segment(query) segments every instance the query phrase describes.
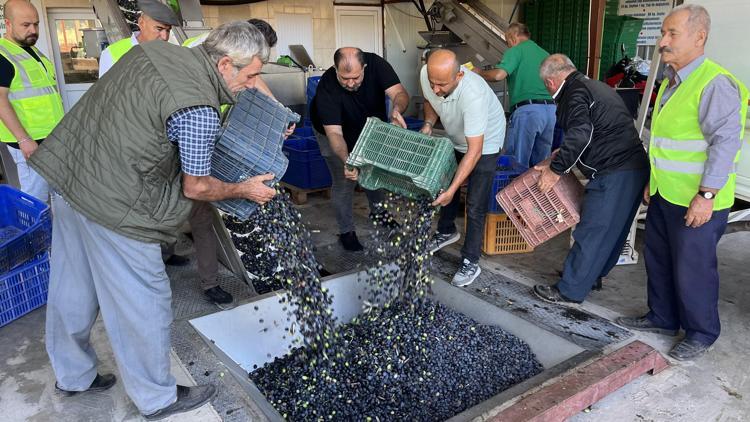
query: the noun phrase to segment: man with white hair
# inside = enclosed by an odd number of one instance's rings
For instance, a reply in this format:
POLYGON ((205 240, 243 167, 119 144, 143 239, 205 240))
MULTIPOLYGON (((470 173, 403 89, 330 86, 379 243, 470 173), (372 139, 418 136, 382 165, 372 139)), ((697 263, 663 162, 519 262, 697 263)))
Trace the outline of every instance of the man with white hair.
POLYGON ((214 138, 220 127, 219 105, 234 103, 237 91, 252 87, 270 53, 262 34, 247 22, 228 22, 212 31, 203 45, 189 49, 158 41, 133 47, 103 79, 92 86, 32 157, 29 164, 53 186, 52 207, 56 222, 53 226, 51 264, 46 327, 46 346, 57 380, 56 389, 65 395, 107 389, 115 383, 114 374, 97 375, 97 358, 88 338, 100 311, 127 393, 147 420, 158 419, 199 407, 212 398, 216 388, 210 385, 193 387, 177 386, 170 372, 170 325, 172 321, 170 286, 158 244, 171 242, 190 213, 193 200, 214 201, 239 197, 265 204, 276 192, 262 182, 273 179, 271 174, 257 176, 240 183, 225 183, 209 175, 214 138))
POLYGON ((616 264, 638 207, 643 190, 648 178, 648 163, 646 154, 629 113, 622 99, 606 84, 589 78, 577 70, 569 58, 561 54, 553 54, 542 62, 539 75, 557 103, 556 113, 557 123, 564 131, 563 143, 551 159, 534 167, 542 173, 538 184, 543 192, 548 191, 562 176, 576 167, 589 179, 585 189, 580 220, 572 234, 574 242, 565 260, 561 279, 554 285, 536 285, 533 292, 546 302, 581 303, 591 290, 616 264))
POLYGON ((644 191, 644 201, 650 202, 646 223, 645 256, 648 280, 648 313, 641 317, 619 318, 617 322, 625 327, 675 336, 682 328, 686 335, 668 354, 677 360, 690 360, 703 355, 721 334, 718 310, 719 275, 717 268, 716 246, 726 227, 729 212, 734 200, 736 172, 747 114, 748 92, 745 86, 724 68, 704 56, 704 50, 710 29, 710 16, 703 6, 687 4, 673 9, 663 21, 659 46, 662 59, 667 66, 653 113, 649 154, 651 165, 650 182, 644 191))

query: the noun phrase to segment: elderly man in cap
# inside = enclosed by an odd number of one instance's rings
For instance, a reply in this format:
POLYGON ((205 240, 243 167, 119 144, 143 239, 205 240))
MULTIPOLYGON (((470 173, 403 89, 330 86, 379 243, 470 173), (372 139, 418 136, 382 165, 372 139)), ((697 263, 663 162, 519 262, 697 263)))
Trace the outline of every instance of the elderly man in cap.
POLYGON ((193 200, 212 201, 238 197, 265 204, 276 192, 263 183, 274 178, 271 174, 257 176, 240 183, 225 183, 209 175, 213 143, 220 126, 219 105, 234 103, 236 92, 252 87, 270 51, 260 31, 246 22, 229 22, 213 30, 203 45, 190 49, 159 41, 136 46, 101 80, 94 84, 57 126, 32 157, 29 164, 53 187, 52 206, 54 217, 46 327, 46 347, 57 380, 56 389, 66 395, 109 389, 115 382, 114 374, 98 374, 96 354, 90 343, 91 329, 100 312, 127 393, 147 420, 155 420, 199 407, 210 400, 217 390, 211 385, 192 387, 178 386, 170 372, 171 289, 158 244, 174 241, 176 232, 190 214, 193 200))
POLYGON ((10 0, 4 4, 6 32, 0 40, 0 140, 8 149, 17 167, 21 190, 43 201, 48 201, 49 189, 47 182, 32 169, 28 165, 26 161, 35 151, 63 116, 63 107, 62 100, 57 88, 54 65, 34 46, 39 38, 39 14, 30 2, 22 0, 10 0), (33 81, 28 75, 36 75, 33 81))
POLYGON ((100 78, 124 55, 134 46, 143 43, 159 39, 163 41, 168 41, 173 26, 180 26, 180 21, 176 15, 170 7, 156 0, 138 0, 138 6, 141 11, 137 24, 140 30, 133 33, 131 37, 120 40, 112 44, 101 53, 99 63, 99 76, 100 78))

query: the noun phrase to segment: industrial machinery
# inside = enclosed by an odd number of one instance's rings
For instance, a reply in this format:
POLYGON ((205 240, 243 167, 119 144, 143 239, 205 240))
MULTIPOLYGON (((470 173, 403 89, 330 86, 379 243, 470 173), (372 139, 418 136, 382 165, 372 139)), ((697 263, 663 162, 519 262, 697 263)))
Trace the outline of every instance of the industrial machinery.
MULTIPOLYGON (((491 66, 501 61, 504 53, 509 48, 504 37, 510 23, 499 16, 478 0, 437 0, 424 13, 428 26, 432 30, 418 32, 428 43, 427 48, 445 48, 455 52, 461 63, 472 62, 473 66, 482 67, 491 66)), ((504 81, 490 84, 506 108, 508 107, 507 96, 507 85, 504 81)))
POLYGON ((478 0, 436 0, 426 14, 433 22, 433 30, 420 32, 421 36, 432 46, 439 46, 451 49, 456 52, 461 62, 469 61, 479 66, 493 65, 501 60, 504 52, 508 49, 505 36, 509 23, 500 17, 478 0), (438 26, 442 26, 441 30, 434 30, 438 26))

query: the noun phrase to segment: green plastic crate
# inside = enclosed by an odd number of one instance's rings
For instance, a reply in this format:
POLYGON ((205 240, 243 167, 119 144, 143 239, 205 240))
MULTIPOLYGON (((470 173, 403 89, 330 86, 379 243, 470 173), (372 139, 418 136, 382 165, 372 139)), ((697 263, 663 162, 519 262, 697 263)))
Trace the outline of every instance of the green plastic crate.
POLYGON ((369 117, 346 164, 358 168, 360 173, 358 181, 363 188, 372 190, 383 189, 416 199, 426 197, 434 198, 450 185, 457 167, 452 142, 446 138, 432 137, 383 122, 376 118, 369 117))

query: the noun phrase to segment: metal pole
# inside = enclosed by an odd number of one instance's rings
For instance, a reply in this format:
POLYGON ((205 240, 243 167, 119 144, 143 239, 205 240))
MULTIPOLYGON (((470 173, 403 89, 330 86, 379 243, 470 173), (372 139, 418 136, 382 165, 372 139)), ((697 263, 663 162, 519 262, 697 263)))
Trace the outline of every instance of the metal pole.
POLYGON ((636 121, 636 128, 640 137, 642 136, 649 107, 657 76, 658 69, 661 63, 660 61, 661 57, 658 46, 658 40, 653 53, 649 73, 640 106, 637 120, 636 121))

